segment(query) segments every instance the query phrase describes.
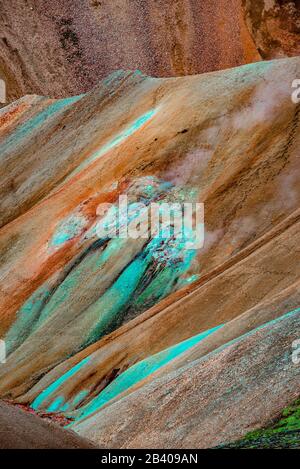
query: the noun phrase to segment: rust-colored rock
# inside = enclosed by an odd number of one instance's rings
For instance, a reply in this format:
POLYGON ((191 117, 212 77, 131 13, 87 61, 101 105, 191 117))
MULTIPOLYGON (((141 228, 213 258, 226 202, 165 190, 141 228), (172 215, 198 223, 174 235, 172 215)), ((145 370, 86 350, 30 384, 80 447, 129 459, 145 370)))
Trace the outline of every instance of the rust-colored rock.
POLYGON ((8 85, 8 97, 10 101, 26 94, 32 93, 55 97, 63 97, 88 91, 108 74, 118 69, 132 70, 139 69, 146 74, 159 77, 195 74, 236 66, 260 59, 244 21, 240 0, 136 0, 52 0, 18 1, 3 0, 0 7, 1 23, 0 46, 0 77, 5 78, 8 85))
POLYGON ((242 0, 245 12, 246 23, 256 45, 258 51, 264 59, 268 59, 282 57, 300 55, 300 4, 299 0, 289 1, 291 0, 242 0))

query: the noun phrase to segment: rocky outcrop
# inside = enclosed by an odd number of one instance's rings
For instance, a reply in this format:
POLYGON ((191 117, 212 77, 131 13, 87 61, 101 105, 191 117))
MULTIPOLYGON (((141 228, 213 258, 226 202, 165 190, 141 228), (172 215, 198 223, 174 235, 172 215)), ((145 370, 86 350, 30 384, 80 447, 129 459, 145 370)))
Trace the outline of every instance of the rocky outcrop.
POLYGON ((268 59, 282 57, 300 55, 300 5, 299 0, 292 1, 288 0, 243 0, 243 4, 245 12, 245 17, 247 25, 255 43, 258 51, 264 59, 268 59))

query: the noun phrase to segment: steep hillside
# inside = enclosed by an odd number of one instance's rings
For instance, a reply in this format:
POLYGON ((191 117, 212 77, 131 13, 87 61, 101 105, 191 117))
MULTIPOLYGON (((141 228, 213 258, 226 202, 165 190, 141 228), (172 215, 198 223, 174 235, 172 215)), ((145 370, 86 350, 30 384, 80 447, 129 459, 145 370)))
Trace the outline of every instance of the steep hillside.
POLYGON ((244 435, 248 430, 263 426, 278 415, 279 410, 299 395, 299 369, 291 364, 290 345, 300 334, 300 309, 270 323, 210 354, 183 367, 176 372, 168 374, 118 402, 89 416, 72 427, 82 434, 107 447, 188 448, 208 448, 224 442, 229 442, 244 435))
MULTIPOLYGON (((104 79, 90 93, 58 100, 33 95, 26 96, 0 111, 1 180, 0 199, 0 335, 6 342, 8 361, 0 366, 0 397, 31 405, 36 410, 62 413, 75 420, 71 428, 103 445, 126 447, 160 445, 165 447, 214 446, 241 438, 248 432, 266 426, 300 395, 299 368, 291 360, 292 342, 299 338, 300 222, 299 106, 291 101, 292 82, 300 73, 300 58, 256 63, 220 72, 177 78, 151 78, 136 72, 117 72, 104 79), (100 222, 110 223, 98 206, 109 203, 111 215, 122 195, 128 195, 129 219, 135 220, 138 201, 148 206, 155 201, 164 211, 164 203, 203 202, 205 210, 205 239, 203 249, 189 249, 188 239, 177 240, 168 232, 164 238, 114 238, 110 232, 100 236, 97 228, 100 222), (260 405, 265 396, 268 405, 260 405), (249 411, 256 402, 256 412, 249 411)), ((118 228, 125 222, 122 214, 118 228)))

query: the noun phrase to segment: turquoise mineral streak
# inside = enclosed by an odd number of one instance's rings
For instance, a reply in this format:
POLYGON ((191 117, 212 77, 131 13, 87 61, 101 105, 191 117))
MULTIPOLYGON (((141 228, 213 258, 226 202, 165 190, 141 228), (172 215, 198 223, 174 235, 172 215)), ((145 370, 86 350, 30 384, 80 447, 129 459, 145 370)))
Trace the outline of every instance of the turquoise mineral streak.
POLYGON ((82 95, 77 96, 64 99, 58 100, 46 107, 43 111, 39 113, 23 124, 19 125, 15 130, 11 136, 4 143, 1 147, 1 152, 3 153, 10 149, 12 145, 13 146, 17 144, 24 138, 33 131, 45 123, 45 121, 69 105, 81 99, 82 95))
POLYGON ((189 268, 195 256, 195 251, 186 251, 181 258, 181 251, 179 250, 172 253, 174 257, 167 258, 166 264, 163 269, 159 272, 147 287, 136 297, 132 303, 131 309, 135 309, 139 310, 149 308, 172 292, 177 284, 178 280, 180 281, 180 276, 184 274, 189 268))
POLYGON ((270 325, 276 324, 277 323, 288 318, 298 314, 299 312, 300 314, 300 308, 296 308, 298 309, 293 310, 290 312, 284 314, 267 323, 260 326, 256 329, 254 330, 258 330, 270 325))
POLYGON ((89 403, 78 411, 78 416, 77 420, 81 420, 100 408, 106 403, 148 376, 152 374, 157 370, 198 343, 223 326, 221 325, 207 331, 203 332, 150 357, 134 365, 119 376, 96 397, 89 403))
POLYGON ((104 78, 100 84, 100 85, 102 84, 105 86, 107 86, 114 82, 116 79, 117 81, 123 78, 126 73, 124 70, 115 70, 115 71, 111 73, 105 78, 104 78))
POLYGON ((53 246, 57 246, 61 245, 79 235, 82 231, 87 223, 87 220, 83 216, 77 215, 71 215, 66 219, 61 221, 58 226, 54 234, 50 243, 53 246))
POLYGON ((79 165, 77 169, 70 174, 75 175, 94 161, 101 157, 113 148, 117 146, 124 141, 138 130, 154 116, 157 112, 157 110, 153 109, 147 112, 134 121, 130 126, 125 129, 119 134, 107 143, 99 150, 94 153, 88 158, 80 165, 79 165))
MULTIPOLYGON (((83 367, 89 362, 90 358, 91 357, 87 357, 80 362, 64 374, 38 395, 31 405, 33 409, 37 410, 41 407, 42 403, 48 399, 51 395, 53 393, 66 381, 73 376, 83 367)), ((60 410, 60 406, 63 404, 63 400, 61 397, 60 400, 53 403, 50 406, 51 409, 55 408, 56 411, 60 410)))
POLYGON ((177 287, 177 289, 193 283, 194 282, 195 282, 200 278, 200 274, 195 274, 188 277, 189 278, 184 278, 179 281, 177 287))
POLYGON ((72 408, 77 408, 75 407, 79 404, 88 396, 89 392, 88 390, 82 390, 75 396, 72 402, 72 408))
POLYGON ((66 411, 68 407, 65 403, 64 405, 64 398, 60 396, 54 400, 48 408, 47 411, 49 412, 66 411))
POLYGON ((138 310, 149 308, 158 301, 166 296, 172 291, 175 281, 179 275, 177 270, 171 267, 166 267, 165 269, 161 270, 153 280, 137 298, 133 301, 131 309, 134 310, 138 310))
POLYGON ((29 335, 35 330, 39 320, 41 311, 51 294, 50 287, 46 284, 37 289, 23 305, 17 313, 15 321, 5 336, 7 354, 11 353, 26 340, 29 335))
MULTIPOLYGON (((170 239, 154 238, 150 242, 144 251, 127 267, 116 281, 91 308, 93 313, 98 312, 98 322, 94 324, 85 344, 85 346, 97 340, 106 333, 110 331, 111 327, 122 321, 122 316, 127 308, 145 304, 152 304, 172 291, 174 284, 179 277, 188 270, 196 254, 196 250, 185 250, 186 241, 181 239, 177 240, 170 239), (151 279, 151 273, 148 273, 148 267, 154 264, 158 267, 158 272, 150 282, 146 289, 141 291, 141 287, 149 274, 151 279)), ((85 316, 89 317, 89 311, 87 311, 85 316)))
POLYGON ((196 255, 196 251, 191 249, 186 249, 187 241, 184 239, 178 239, 155 237, 149 243, 142 253, 127 267, 113 285, 104 294, 98 301, 91 306, 91 310, 86 312, 86 317, 97 312, 99 318, 96 324, 95 323, 83 347, 97 340, 112 330, 112 328, 121 323, 124 315, 129 308, 134 310, 136 308, 143 309, 149 307, 172 291, 178 278, 189 269, 192 262, 196 255), (155 271, 151 271, 154 265, 155 271))
POLYGON ((300 312, 300 308, 298 308, 288 313, 286 313, 280 316, 275 319, 268 322, 264 323, 259 326, 232 340, 222 345, 218 348, 209 353, 207 356, 214 355, 215 355, 221 352, 225 349, 237 343, 246 338, 251 336, 258 331, 276 324, 286 319, 295 315, 298 315, 300 312))
MULTIPOLYGON (((86 345, 94 342, 106 333, 111 326, 118 318, 118 314, 126 305, 130 300, 149 264, 149 259, 144 259, 140 256, 133 261, 123 272, 115 282, 96 303, 92 305, 93 311, 99 311, 99 318, 97 322, 93 327, 86 341, 86 345)), ((88 315, 88 310, 85 314, 88 315)))
POLYGON ((53 314, 58 311, 60 306, 64 303, 67 303, 77 291, 81 284, 83 278, 87 276, 98 278, 99 284, 101 281, 101 270, 104 264, 109 258, 117 252, 122 250, 123 245, 125 244, 126 240, 116 239, 112 239, 104 251, 97 251, 88 255, 81 261, 79 265, 75 267, 58 287, 55 291, 50 299, 40 313, 39 325, 47 319, 53 314))

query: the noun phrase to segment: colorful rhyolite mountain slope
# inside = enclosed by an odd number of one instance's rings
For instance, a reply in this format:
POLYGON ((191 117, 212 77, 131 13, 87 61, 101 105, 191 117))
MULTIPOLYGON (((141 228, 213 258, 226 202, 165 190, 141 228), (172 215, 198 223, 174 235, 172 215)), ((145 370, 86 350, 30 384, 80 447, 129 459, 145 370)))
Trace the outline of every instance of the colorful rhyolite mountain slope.
POLYGON ((240 68, 198 76, 162 79, 145 77, 139 73, 118 72, 103 81, 89 94, 57 101, 36 96, 27 96, 0 111, 1 179, 0 219, 0 331, 7 344, 8 361, 0 367, 0 396, 31 405, 34 409, 63 413, 75 420, 71 427, 104 446, 213 446, 242 437, 249 431, 266 425, 300 395, 299 369, 291 360, 292 341, 299 337, 300 275, 299 251, 300 221, 299 107, 291 100, 292 82, 300 73, 300 58, 250 64, 240 68), (97 207, 102 203, 118 204, 119 195, 128 195, 130 219, 134 219, 137 201, 145 204, 171 202, 205 202, 205 243, 202 249, 189 249, 186 240, 162 239, 141 239, 101 237, 95 228, 104 215, 97 207), (256 413, 249 412, 255 403, 256 413))
POLYGON ((300 333, 300 308, 246 335, 207 355, 202 359, 188 363, 176 372, 167 374, 116 403, 80 422, 72 426, 80 433, 108 447, 187 448, 206 448, 241 437, 249 430, 265 425, 284 407, 299 395, 299 368, 291 364, 290 348, 292 342, 298 338, 300 333))

